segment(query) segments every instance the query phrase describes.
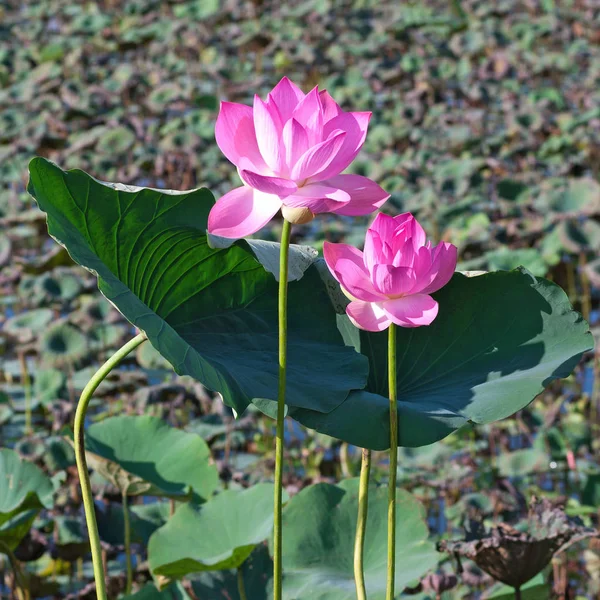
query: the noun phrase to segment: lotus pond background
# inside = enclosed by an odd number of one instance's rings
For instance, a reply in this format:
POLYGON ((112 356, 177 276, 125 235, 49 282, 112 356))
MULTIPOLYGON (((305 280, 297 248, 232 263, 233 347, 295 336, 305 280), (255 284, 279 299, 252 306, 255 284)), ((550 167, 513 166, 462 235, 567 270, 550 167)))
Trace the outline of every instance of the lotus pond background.
MULTIPOLYGON (((205 185, 217 195, 238 185, 237 177, 214 143, 214 125, 220 99, 250 103, 254 93, 266 93, 285 73, 307 89, 319 83, 347 108, 374 111, 366 144, 353 169, 376 180, 392 194, 386 212, 413 211, 433 238, 456 243, 462 270, 511 269, 519 265, 559 283, 596 330, 600 279, 600 9, 594 1, 395 2, 216 2, 200 0, 172 4, 148 1, 80 3, 47 0, 37 3, 4 2, 0 7, 0 442, 0 472, 26 472, 32 493, 16 499, 0 495, 0 529, 28 532, 15 551, 35 597, 93 597, 91 568, 72 449, 65 439, 78 394, 99 364, 134 333, 129 325, 97 291, 96 281, 47 236, 45 217, 26 192, 28 161, 39 154, 66 168, 80 168, 103 180, 160 188, 189 189, 205 185), (30 431, 25 415, 26 401, 34 407, 30 431)), ((252 410, 236 422, 218 399, 189 378, 175 376, 167 363, 146 343, 103 383, 96 396, 88 431, 97 456, 93 479, 112 595, 124 590, 122 487, 129 490, 138 597, 154 596, 147 556, 150 537, 168 518, 171 508, 187 492, 172 485, 165 471, 149 472, 132 467, 139 457, 102 454, 123 435, 160 436, 155 463, 176 443, 189 449, 177 456, 184 474, 191 464, 189 485, 200 498, 228 485, 212 515, 183 513, 169 528, 192 522, 199 533, 221 513, 250 526, 233 528, 217 549, 192 543, 195 565, 216 565, 227 552, 238 557, 166 589, 165 598, 237 598, 235 570, 241 546, 253 554, 243 567, 249 599, 267 598, 269 561, 265 542, 269 536, 273 435, 272 421, 252 410), (247 494, 253 515, 232 515, 229 494, 247 494)), ((405 551, 407 598, 512 597, 467 559, 460 575, 447 554, 435 554, 434 541, 461 538, 468 517, 514 525, 525 517, 531 494, 565 506, 587 526, 596 526, 600 501, 598 365, 588 353, 570 379, 556 383, 516 417, 490 426, 466 426, 439 444, 399 454, 399 482, 425 505, 424 514, 409 496, 399 501, 400 517, 419 524, 405 551), (409 570, 414 556, 431 571, 409 570)), ((341 495, 354 484, 331 485, 358 473, 359 452, 332 439, 290 424, 286 454, 286 489, 298 513, 314 494, 337 515, 336 528, 355 517, 341 495), (318 481, 332 487, 307 488, 318 481)), ((563 552, 524 592, 526 598, 596 598, 600 592, 600 546, 594 539, 563 552)), ((324 239, 360 244, 368 220, 325 216, 294 230, 294 241, 320 246, 324 239)), ((317 546, 308 532, 287 526, 288 543, 307 543, 324 563, 330 549, 317 546)), ((2 554, 0 597, 11 595, 13 572, 2 554)), ((386 456, 375 455, 374 482, 386 480, 386 456)), ((286 559, 299 573, 305 565, 290 545, 286 559)), ((275 224, 258 237, 277 240, 279 225, 275 224)), ((175 562, 162 567, 173 574, 182 566, 175 562)), ((340 552, 350 543, 340 537, 340 552)))

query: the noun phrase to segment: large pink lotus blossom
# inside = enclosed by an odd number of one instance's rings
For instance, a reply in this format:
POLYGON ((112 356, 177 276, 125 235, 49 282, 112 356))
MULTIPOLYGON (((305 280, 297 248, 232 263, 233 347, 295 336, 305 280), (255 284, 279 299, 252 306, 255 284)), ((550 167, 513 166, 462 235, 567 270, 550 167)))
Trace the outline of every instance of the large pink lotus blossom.
POLYGON ((229 102, 222 102, 215 130, 216 141, 225 155, 237 168, 244 185, 232 190, 219 199, 211 211, 208 222, 208 232, 222 237, 239 238, 252 234, 268 223, 280 209, 286 219, 294 223, 308 222, 318 213, 329 212, 351 216, 366 215, 380 207, 390 197, 379 185, 365 177, 353 174, 341 174, 357 155, 364 142, 371 112, 344 112, 328 93, 315 88, 305 95, 293 82, 284 77, 268 96, 266 102, 256 95, 253 107, 229 102))
POLYGON ((429 295, 446 285, 453 275, 457 260, 457 249, 453 244, 441 242, 433 248, 424 231, 412 214, 406 213, 393 217, 379 213, 367 232, 363 252, 347 244, 336 244, 325 242, 323 250, 326 263, 347 296, 352 300, 346 309, 349 318, 357 327, 369 331, 381 331, 388 328, 392 323, 402 327, 416 327, 430 324, 438 315, 438 303, 429 295))

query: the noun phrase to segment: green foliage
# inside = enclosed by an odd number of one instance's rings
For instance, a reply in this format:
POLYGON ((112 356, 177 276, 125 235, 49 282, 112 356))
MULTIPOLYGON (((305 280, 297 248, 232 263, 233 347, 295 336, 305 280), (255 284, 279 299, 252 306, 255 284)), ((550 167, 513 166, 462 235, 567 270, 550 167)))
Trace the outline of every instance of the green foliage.
POLYGON ((258 544, 269 538, 273 527, 273 485, 264 483, 255 485, 243 491, 229 490, 222 492, 209 502, 200 507, 189 504, 181 506, 164 526, 151 536, 148 549, 150 567, 154 576, 162 576, 170 579, 179 578, 195 572, 232 569, 240 567, 258 544))
MULTIPOLYGON (((438 317, 429 327, 398 330, 398 418, 399 444, 405 446, 419 446, 433 443, 468 422, 488 423, 508 417, 524 407, 555 379, 568 376, 585 352, 593 348, 593 340, 586 322, 573 310, 565 293, 556 285, 546 280, 536 278, 523 269, 509 272, 499 272, 473 277, 456 274, 450 283, 434 295, 440 306, 438 317)), ((361 446, 379 450, 389 447, 387 383, 387 332, 372 333, 356 330, 344 316, 339 318, 346 341, 368 356, 371 367, 366 390, 352 393, 338 408, 325 415, 311 411, 292 409, 290 415, 306 426, 361 446)))
MULTIPOLYGON (((284 588, 286 598, 301 600, 354 600, 356 596, 353 571, 353 553, 358 503, 358 479, 344 480, 340 485, 318 484, 305 489, 291 499, 284 509, 283 518, 285 535, 283 544, 284 588)), ((438 557, 433 544, 428 541, 428 533, 423 507, 413 496, 402 490, 397 490, 396 543, 396 587, 401 589, 411 582, 417 580, 437 563, 438 557)), ((385 599, 387 552, 387 488, 371 486, 364 555, 365 578, 368 596, 374 600, 385 599)))
POLYGON ((104 420, 89 427, 85 440, 89 463, 124 494, 133 495, 151 495, 182 499, 193 498, 197 501, 208 499, 217 487, 217 470, 210 462, 210 452, 205 442, 197 435, 172 428, 159 419, 148 416, 121 416, 104 420))
POLYGON ((0 447, 0 541, 13 550, 29 530, 34 519, 42 508, 51 508, 53 504, 53 488, 50 480, 38 467, 21 459, 15 451, 0 447))
MULTIPOLYGON (((145 189, 133 189, 114 184, 102 184, 80 171, 65 172, 43 159, 34 159, 30 166, 31 175, 29 190, 47 216, 49 233, 68 249, 73 259, 97 275, 100 290, 131 323, 146 333, 150 341, 174 367, 176 372, 193 376, 209 388, 221 392, 227 404, 242 413, 254 397, 274 400, 277 396, 277 283, 267 270, 273 261, 260 258, 278 251, 275 245, 237 243, 227 248, 210 248, 206 235, 207 215, 214 201, 209 191, 204 189, 183 193, 145 189)), ((299 282, 290 282, 288 351, 291 367, 288 378, 287 404, 326 412, 338 406, 347 396, 349 390, 364 386, 367 365, 363 358, 344 346, 335 324, 335 316, 317 272, 312 267, 299 282), (304 299, 310 294, 312 301, 309 306, 304 299)))

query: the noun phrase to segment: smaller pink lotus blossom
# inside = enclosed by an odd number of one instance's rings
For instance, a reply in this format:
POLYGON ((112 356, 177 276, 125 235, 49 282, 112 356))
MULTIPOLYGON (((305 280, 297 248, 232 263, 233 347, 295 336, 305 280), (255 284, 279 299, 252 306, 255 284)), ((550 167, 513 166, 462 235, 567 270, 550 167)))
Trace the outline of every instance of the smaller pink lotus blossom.
POLYGON ((356 157, 364 143, 371 112, 344 112, 326 91, 315 88, 306 94, 285 76, 269 94, 265 102, 256 95, 253 107, 229 102, 222 102, 215 129, 216 142, 225 155, 237 168, 243 185, 230 191, 218 200, 208 216, 208 233, 229 238, 240 238, 254 233, 266 225, 280 209, 285 219, 293 223, 307 223, 318 213, 328 212, 351 216, 371 214, 390 197, 379 185, 364 176, 342 173, 356 157))
POLYGON ((346 308, 350 320, 359 328, 369 331, 381 331, 387 329, 392 323, 407 328, 429 325, 438 315, 438 303, 429 295, 448 283, 454 272, 457 260, 457 248, 449 243, 441 242, 434 247, 426 238, 426 233, 411 213, 406 213, 393 217, 379 213, 367 232, 363 252, 350 245, 325 242, 323 250, 326 263, 347 296, 352 300, 346 308))

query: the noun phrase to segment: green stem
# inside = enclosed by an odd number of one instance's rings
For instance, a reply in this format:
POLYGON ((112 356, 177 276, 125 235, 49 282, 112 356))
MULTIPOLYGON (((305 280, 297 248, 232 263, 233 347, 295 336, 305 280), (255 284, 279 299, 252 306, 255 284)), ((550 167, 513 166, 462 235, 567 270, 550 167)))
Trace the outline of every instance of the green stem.
POLYGON ((274 516, 274 578, 273 595, 274 600, 282 600, 282 480, 284 431, 287 355, 287 315, 288 263, 291 223, 284 219, 281 237, 278 303, 279 331, 279 376, 276 436, 275 469, 274 516))
POLYGON ((245 590, 242 566, 237 568, 237 583, 238 593, 240 600, 247 600, 247 596, 245 590))
POLYGON ((125 491, 122 495, 122 505, 124 525, 124 541, 126 565, 126 580, 125 595, 131 594, 133 579, 133 572, 131 550, 131 535, 130 514, 129 510, 127 492, 125 491))
POLYGON ((396 531, 396 492, 398 440, 397 393, 396 354, 396 328, 395 324, 390 324, 388 332, 388 380, 390 408, 390 458, 388 492, 388 555, 386 600, 394 600, 395 586, 395 553, 396 531))
POLYGON ((31 380, 29 374, 25 351, 19 351, 18 356, 21 374, 21 382, 24 390, 25 400, 25 434, 29 436, 32 432, 32 411, 31 407, 32 403, 32 397, 31 380))
POLYGON ((357 600, 367 600, 366 588, 364 577, 364 545, 368 511, 368 490, 371 462, 371 450, 362 448, 362 456, 359 489, 357 528, 355 537, 354 556, 354 573, 357 595, 357 600))
POLYGON ((94 504, 85 453, 84 433, 86 412, 93 394, 99 385, 115 366, 128 354, 148 338, 143 333, 138 335, 122 347, 105 362, 93 376, 83 390, 77 406, 74 423, 74 443, 77 467, 81 487, 84 509, 89 536, 93 565, 94 576, 96 587, 96 595, 98 600, 107 600, 102 554, 94 507, 94 504))

